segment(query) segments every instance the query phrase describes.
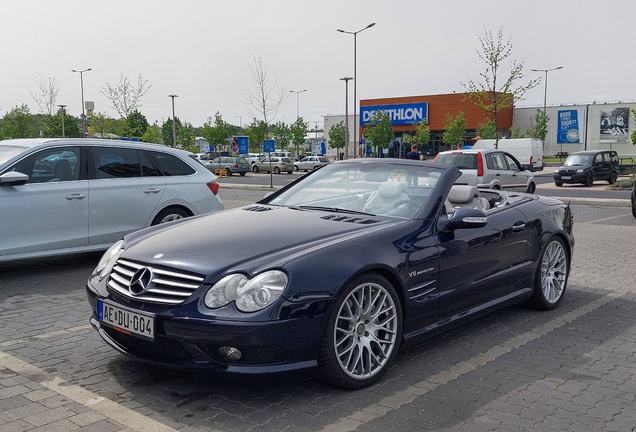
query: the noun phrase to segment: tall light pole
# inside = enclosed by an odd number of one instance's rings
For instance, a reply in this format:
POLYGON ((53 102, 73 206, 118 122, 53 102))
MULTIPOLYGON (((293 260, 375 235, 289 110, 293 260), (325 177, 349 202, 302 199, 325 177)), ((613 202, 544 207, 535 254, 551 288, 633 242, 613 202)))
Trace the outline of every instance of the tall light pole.
POLYGON ((236 116, 234 117, 239 119, 239 125, 238 125, 241 129, 242 125, 241 116, 237 115, 234 115, 236 116))
POLYGON ((167 96, 172 99, 172 121, 173 141, 173 147, 177 148, 176 147, 177 143, 176 132, 175 117, 174 98, 178 97, 178 95, 172 94, 167 96))
MULTIPOLYGON (((345 137, 345 141, 344 160, 348 159, 349 136, 348 127, 349 123, 348 114, 348 81, 354 79, 351 77, 344 77, 339 80, 345 81, 345 137)), ((355 87, 355 80, 354 85, 355 87)), ((355 120, 355 115, 354 118, 355 120)))
POLYGON ((548 72, 551 71, 558 70, 564 68, 561 66, 558 67, 549 69, 532 69, 532 71, 539 72, 545 72, 544 94, 544 115, 546 114, 547 98, 547 92, 548 72))
POLYGON ((290 90, 290 93, 296 93, 297 99, 296 109, 297 119, 299 118, 299 94, 307 91, 307 89, 303 89, 303 90, 296 91, 290 90))
POLYGON ((62 138, 65 138, 65 107, 68 105, 61 104, 57 106, 60 107, 62 111, 62 116, 61 114, 62 122, 61 120, 62 132, 62 138))
POLYGON ((82 137, 85 138, 86 136, 86 119, 84 103, 83 79, 83 73, 86 72, 93 70, 90 68, 88 68, 83 70, 77 70, 73 69, 70 71, 81 74, 80 75, 81 87, 81 93, 82 115, 82 119, 83 121, 82 126, 83 124, 82 137))
POLYGON ((355 32, 351 32, 340 29, 337 29, 338 32, 350 34, 354 35, 354 74, 353 78, 354 82, 353 87, 354 111, 354 131, 353 135, 354 147, 353 157, 355 160, 358 146, 357 143, 357 126, 355 121, 357 113, 357 101, 356 86, 357 88, 356 61, 357 56, 356 49, 356 35, 361 32, 375 25, 375 23, 371 23, 364 28, 355 32))

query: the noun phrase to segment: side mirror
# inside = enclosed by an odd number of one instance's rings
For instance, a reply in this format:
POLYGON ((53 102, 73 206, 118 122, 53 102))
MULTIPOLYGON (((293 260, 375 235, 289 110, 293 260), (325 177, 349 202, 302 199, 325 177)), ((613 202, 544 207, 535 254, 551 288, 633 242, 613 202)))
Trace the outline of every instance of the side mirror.
POLYGON ((10 171, 0 176, 0 186, 17 186, 26 184, 29 178, 29 176, 25 174, 18 172, 14 171, 10 171))
POLYGON ((481 228, 487 225, 488 220, 484 213, 480 210, 472 209, 465 209, 461 208, 456 210, 453 214, 448 217, 441 216, 438 220, 437 228, 443 232, 448 233, 458 229, 468 229, 481 228))

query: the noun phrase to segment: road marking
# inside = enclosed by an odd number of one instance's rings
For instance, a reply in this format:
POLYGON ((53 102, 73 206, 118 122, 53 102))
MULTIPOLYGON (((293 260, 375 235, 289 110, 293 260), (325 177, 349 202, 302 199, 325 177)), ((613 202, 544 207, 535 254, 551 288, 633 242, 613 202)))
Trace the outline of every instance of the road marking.
POLYGON ((478 354, 433 375, 426 379, 384 398, 377 402, 352 413, 323 428, 321 432, 355 432, 359 427, 385 415, 389 412, 398 409, 403 405, 411 403, 417 398, 438 388, 503 356, 528 343, 533 341, 566 324, 585 315, 606 304, 630 292, 626 290, 617 290, 598 299, 554 319, 527 332, 509 339, 494 347, 482 353, 478 354))
POLYGON ((0 366, 13 371, 55 392, 87 407, 101 414, 109 419, 134 431, 141 432, 176 432, 176 430, 152 419, 87 390, 77 385, 72 384, 52 375, 41 369, 15 357, 0 351, 0 366))

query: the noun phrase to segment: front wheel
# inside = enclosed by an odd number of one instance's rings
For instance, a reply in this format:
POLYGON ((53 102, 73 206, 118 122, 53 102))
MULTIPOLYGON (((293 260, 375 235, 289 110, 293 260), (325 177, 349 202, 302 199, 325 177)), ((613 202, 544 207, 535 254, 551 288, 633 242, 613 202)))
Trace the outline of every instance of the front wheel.
POLYGON ((536 189, 536 185, 534 183, 530 183, 527 188, 526 192, 532 194, 534 193, 536 189))
POLYGON ((533 306, 542 310, 550 310, 556 308, 563 298, 566 288, 570 266, 569 259, 563 240, 557 237, 552 237, 544 247, 540 255, 537 268, 535 275, 534 290, 533 296, 530 301, 533 306))
POLYGON ((274 167, 274 173, 276 174, 280 174, 280 168, 278 167, 274 167))
POLYGON ((388 369, 396 356, 400 343, 402 328, 402 313, 400 303, 394 288, 387 279, 376 273, 362 274, 348 284, 338 298, 329 317, 323 336, 318 357, 320 379, 335 385, 348 389, 359 389, 370 385, 379 380, 388 369))
POLYGON ((294 171, 290 170, 286 172, 289 174, 292 174, 293 172, 294 171))
POLYGON ((587 187, 591 187, 593 184, 593 177, 591 173, 590 175, 588 175, 584 182, 584 185, 587 187))
POLYGON ((561 181, 555 181, 555 185, 558 187, 559 187, 563 186, 563 182, 561 181))
POLYGON ((299 169, 297 165, 294 165, 294 171, 299 171, 299 169))
POLYGON ((259 170, 258 166, 254 165, 252 169, 252 170, 254 173, 258 173, 259 171, 259 170))
POLYGON ((617 177, 618 177, 616 172, 612 172, 609 179, 608 178, 608 183, 611 185, 617 182, 617 177))

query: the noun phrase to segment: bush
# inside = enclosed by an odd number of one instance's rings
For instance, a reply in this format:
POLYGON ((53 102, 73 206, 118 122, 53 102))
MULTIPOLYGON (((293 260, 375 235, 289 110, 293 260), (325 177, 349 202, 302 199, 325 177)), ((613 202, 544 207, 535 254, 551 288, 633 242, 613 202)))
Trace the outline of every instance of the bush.
POLYGON ((635 180, 633 179, 635 178, 628 178, 630 179, 625 179, 618 182, 618 187, 627 189, 631 189, 633 186, 635 180))

